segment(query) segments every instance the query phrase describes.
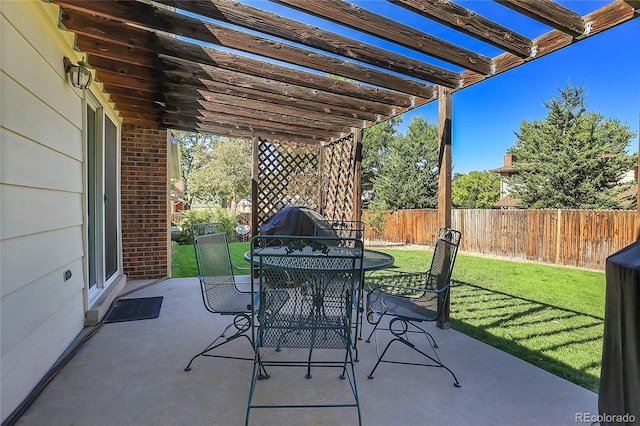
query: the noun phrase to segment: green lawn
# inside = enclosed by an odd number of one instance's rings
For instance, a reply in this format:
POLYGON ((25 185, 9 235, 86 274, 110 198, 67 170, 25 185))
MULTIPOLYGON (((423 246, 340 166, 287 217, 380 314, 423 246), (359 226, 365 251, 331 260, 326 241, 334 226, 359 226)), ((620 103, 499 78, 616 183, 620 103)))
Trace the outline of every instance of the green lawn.
MULTIPOLYGON (((197 277, 197 267, 195 259, 195 253, 193 245, 184 245, 172 244, 172 277, 176 278, 185 277, 197 277)), ((236 265, 243 267, 249 267, 249 263, 245 261, 243 256, 250 248, 249 243, 230 243, 229 246, 232 259, 236 265)), ((246 274, 246 271, 242 271, 234 270, 235 273, 246 274)))
MULTIPOLYGON (((454 268, 451 307, 452 328, 516 356, 594 392, 598 391, 601 360, 605 290, 605 273, 561 267, 459 254, 454 268)), ((425 250, 385 249, 381 249, 395 256, 395 268, 418 271, 428 269, 432 252, 425 250)), ((172 277, 197 276, 193 246, 173 246, 172 277)), ((230 248, 234 262, 244 265, 243 255, 249 248, 249 243, 231 243, 230 248)))

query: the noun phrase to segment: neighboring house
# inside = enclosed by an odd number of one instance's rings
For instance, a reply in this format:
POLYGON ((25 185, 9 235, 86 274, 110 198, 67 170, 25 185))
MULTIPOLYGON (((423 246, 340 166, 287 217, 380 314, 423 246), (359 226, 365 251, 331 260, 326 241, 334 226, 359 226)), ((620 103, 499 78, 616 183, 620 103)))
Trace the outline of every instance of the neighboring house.
MULTIPOLYGON (((514 165, 516 158, 514 154, 506 154, 504 157, 504 166, 489 171, 500 174, 500 200, 493 205, 498 208, 519 208, 518 201, 511 195, 510 178, 518 173, 518 169, 514 165)), ((619 185, 625 185, 635 181, 636 185, 623 192, 618 196, 621 200, 618 208, 626 208, 633 205, 634 201, 634 196, 637 200, 638 184, 638 166, 623 175, 619 181, 619 185)))
POLYGON ((638 198, 638 192, 639 188, 638 181, 638 167, 634 168, 636 169, 631 170, 624 175, 620 180, 620 184, 623 185, 629 184, 635 181, 635 185, 632 186, 618 195, 621 200, 617 207, 623 209, 632 208, 636 205, 638 198))
POLYGON ((516 159, 514 154, 506 154, 504 157, 504 166, 489 171, 500 174, 500 200, 494 204, 495 207, 507 209, 508 208, 519 208, 518 201, 511 196, 510 177, 518 173, 518 169, 514 167, 515 158, 516 159))

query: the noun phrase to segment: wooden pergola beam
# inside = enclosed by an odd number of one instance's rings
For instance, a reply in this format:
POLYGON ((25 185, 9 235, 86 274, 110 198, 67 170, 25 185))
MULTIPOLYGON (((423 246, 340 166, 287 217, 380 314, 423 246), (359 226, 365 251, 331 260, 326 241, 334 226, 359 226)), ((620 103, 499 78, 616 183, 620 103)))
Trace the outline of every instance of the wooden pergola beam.
POLYGON ((450 1, 432 0, 388 0, 388 1, 468 35, 489 44, 523 58, 532 56, 532 43, 530 39, 512 30, 479 15, 450 1))
POLYGON ((259 75, 208 65, 196 63, 178 58, 160 55, 163 64, 167 75, 179 75, 193 86, 203 87, 203 83, 209 88, 211 83, 226 84, 229 91, 232 86, 240 90, 253 90, 265 93, 270 93, 320 102, 347 106, 351 105, 351 109, 360 110, 371 109, 366 105, 383 104, 390 109, 397 107, 408 108, 413 106, 418 99, 413 96, 398 92, 356 84, 350 81, 346 81, 315 75, 313 80, 303 80, 311 75, 300 73, 291 75, 291 81, 281 81, 259 75))
MULTIPOLYGON (((342 56, 351 60, 355 60, 402 74, 435 83, 444 77, 459 78, 456 74, 442 68, 387 50, 305 24, 267 12, 236 2, 213 0, 209 2, 195 2, 188 0, 160 0, 164 4, 202 15, 219 21, 229 23, 323 51, 342 56)), ((471 67, 484 71, 484 67, 471 67)), ((237 37, 234 33, 230 33, 230 37, 237 37)))
MULTIPOLYGON (((591 22, 591 30, 588 38, 628 21, 638 17, 638 15, 633 8, 627 1, 621 0, 617 0, 592 13, 583 16, 583 21, 587 22, 591 22)), ((559 30, 554 30, 533 40, 533 45, 537 46, 537 55, 530 60, 535 60, 569 46, 587 38, 575 38, 559 30)), ((518 67, 525 63, 524 59, 511 53, 506 52, 493 58, 492 61, 495 65, 495 73, 491 76, 485 76, 469 71, 462 72, 463 82, 461 89, 466 88, 494 76, 518 67)))
MULTIPOLYGON (((269 115, 262 114, 270 114, 273 120, 286 122, 291 119, 287 117, 294 117, 298 120, 307 120, 310 127, 326 128, 333 125, 342 132, 349 131, 350 128, 356 127, 360 128, 365 126, 369 123, 361 119, 349 117, 341 117, 331 116, 325 113, 306 110, 301 115, 299 106, 289 106, 285 104, 276 104, 230 95, 199 90, 198 91, 202 98, 199 102, 209 110, 223 109, 240 117, 247 116, 258 116, 269 120, 269 115)), ((180 88, 174 88, 170 85, 171 91, 180 97, 181 92, 180 88)))
POLYGON ((491 74, 491 61, 485 56, 440 39, 369 11, 339 0, 310 1, 306 0, 271 0, 272 2, 284 5, 340 24, 398 44, 418 52, 423 53, 481 74, 491 74))
POLYGON ((623 0, 627 3, 635 9, 635 10, 640 12, 640 0, 623 0))
MULTIPOLYGON (((439 151, 439 171, 438 194, 438 222, 440 227, 451 227, 452 221, 451 214, 452 192, 452 91, 446 88, 440 87, 438 93, 438 114, 439 124, 438 129, 439 151)), ((446 329, 450 328, 450 298, 447 298, 441 315, 436 322, 439 328, 446 329)))
MULTIPOLYGON (((86 0, 66 0, 59 3, 75 13, 86 13, 90 11, 104 18, 142 26, 149 29, 167 32, 206 43, 258 55, 327 73, 334 74, 347 78, 424 97, 423 84, 355 63, 274 40, 175 13, 171 11, 138 2, 118 2, 99 0, 92 0, 88 6, 86 0)), ((377 52, 377 58, 365 58, 375 62, 376 66, 385 68, 426 81, 451 87, 458 87, 461 75, 454 72, 389 52, 389 60, 384 61, 385 54, 371 45, 371 55, 377 52)))
POLYGON ((250 128, 245 126, 238 126, 238 128, 232 128, 224 126, 219 126, 214 123, 199 123, 195 126, 201 133, 244 139, 251 139, 254 137, 260 137, 267 140, 283 141, 296 142, 311 145, 317 145, 323 142, 325 140, 305 137, 293 134, 281 133, 274 131, 270 131, 250 128))
POLYGON ((220 105, 213 102, 209 102, 199 101, 199 102, 206 112, 200 117, 206 121, 212 118, 230 118, 237 117, 242 124, 257 125, 262 124, 271 126, 274 128, 291 129, 293 131, 305 132, 318 136, 327 134, 325 130, 331 126, 332 132, 349 133, 352 127, 332 125, 330 122, 322 122, 310 120, 302 117, 255 110, 228 105, 220 105))
POLYGON ((534 1, 526 0, 494 0, 498 3, 522 14, 568 34, 574 37, 585 36, 585 23, 581 16, 571 10, 566 8, 551 0, 538 0, 534 1))

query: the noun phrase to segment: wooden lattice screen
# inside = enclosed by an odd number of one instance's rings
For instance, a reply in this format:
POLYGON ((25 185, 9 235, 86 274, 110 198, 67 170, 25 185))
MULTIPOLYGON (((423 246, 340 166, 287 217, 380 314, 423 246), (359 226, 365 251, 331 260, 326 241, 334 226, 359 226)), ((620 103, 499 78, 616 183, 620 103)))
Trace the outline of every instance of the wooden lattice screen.
POLYGON ((322 147, 321 152, 321 177, 321 213, 328 218, 338 220, 353 220, 358 218, 354 214, 354 191, 356 171, 355 150, 355 141, 354 134, 350 135, 322 147))
POLYGON ((350 135, 324 146, 295 143, 278 143, 259 139, 254 145, 254 162, 253 205, 253 234, 255 235, 261 225, 280 209, 295 205, 309 207, 329 218, 349 220, 354 219, 354 196, 355 180, 358 175, 359 162, 355 161, 356 152, 354 135, 350 135))

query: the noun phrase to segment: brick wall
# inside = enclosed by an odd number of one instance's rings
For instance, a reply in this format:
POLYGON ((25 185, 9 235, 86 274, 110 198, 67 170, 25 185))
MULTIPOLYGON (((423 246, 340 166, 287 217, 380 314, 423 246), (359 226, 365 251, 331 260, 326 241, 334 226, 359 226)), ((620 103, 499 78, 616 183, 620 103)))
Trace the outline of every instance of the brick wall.
POLYGON ((153 279, 169 276, 169 258, 168 201, 168 173, 167 130, 151 129, 125 125, 122 132, 121 177, 123 257, 124 272, 129 279, 153 279))

